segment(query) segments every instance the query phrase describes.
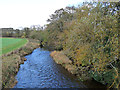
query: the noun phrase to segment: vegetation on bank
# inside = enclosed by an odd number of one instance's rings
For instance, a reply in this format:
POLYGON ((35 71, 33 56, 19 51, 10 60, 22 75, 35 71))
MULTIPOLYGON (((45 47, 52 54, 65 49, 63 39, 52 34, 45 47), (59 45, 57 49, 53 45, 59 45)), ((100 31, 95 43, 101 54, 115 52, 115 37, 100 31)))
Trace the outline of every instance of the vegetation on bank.
POLYGON ((33 32, 31 36, 36 36, 35 38, 38 38, 44 46, 45 47, 49 47, 53 50, 63 51, 65 55, 69 58, 76 67, 79 74, 81 80, 85 80, 84 76, 92 78, 97 81, 105 85, 109 88, 118 88, 120 84, 120 66, 119 51, 120 47, 119 46, 119 33, 120 19, 119 14, 120 16, 120 11, 119 2, 113 3, 115 2, 109 3, 104 3, 102 2, 98 3, 91 3, 83 4, 83 6, 79 7, 66 7, 64 10, 63 8, 55 11, 55 13, 50 16, 50 19, 48 19, 49 23, 44 31, 39 31, 39 36, 37 36, 38 33, 36 30, 33 35, 33 32))
POLYGON ((25 60, 24 56, 29 54, 32 53, 32 52, 34 49, 39 47, 39 43, 38 40, 35 40, 29 39, 29 42, 25 45, 20 48, 13 51, 9 53, 2 55, 2 86, 3 90, 5 88, 13 88, 17 82, 15 78, 16 75, 19 69, 21 63, 22 65, 26 59, 25 60))
POLYGON ((120 39, 119 40, 120 24, 120 6, 119 8, 120 2, 102 2, 96 3, 98 2, 94 3, 85 3, 81 6, 77 7, 67 7, 63 9, 63 8, 60 9, 55 11, 55 13, 50 16, 50 19, 46 20, 50 23, 46 25, 44 29, 39 27, 25 28, 19 32, 19 30, 14 33, 13 34, 11 30, 9 33, 3 32, 3 36, 9 35, 17 37, 23 37, 35 39, 38 39, 42 47, 43 45, 45 49, 50 47, 50 50, 54 50, 61 51, 72 61, 72 63, 76 68, 79 74, 81 80, 84 80, 84 76, 86 76, 92 78, 97 81, 105 85, 109 88, 118 88, 120 84, 120 60, 119 56, 120 50, 119 52, 120 47, 119 43, 120 39))
POLYGON ((54 52, 50 52, 52 53, 50 54, 52 58, 53 58, 56 63, 61 65, 71 73, 75 75, 77 75, 77 73, 78 73, 75 65, 73 65, 71 60, 69 60, 69 58, 65 55, 64 54, 62 51, 52 51, 54 52))
POLYGON ((49 47, 53 50, 63 51, 66 56, 70 59, 77 68, 81 80, 85 80, 84 76, 93 78, 95 80, 105 85, 109 88, 118 88, 120 83, 120 68, 119 63, 120 65, 120 60, 118 56, 119 54, 119 46, 118 39, 119 41, 119 36, 118 32, 119 32, 120 21, 119 17, 120 13, 119 2, 113 3, 105 3, 102 2, 98 3, 87 3, 80 7, 66 7, 64 10, 63 8, 55 11, 55 13, 50 16, 50 19, 48 19, 49 23, 44 31, 39 31, 38 35, 38 31, 35 31, 34 34, 32 33, 31 37, 34 36, 40 40, 42 45, 44 45, 44 47, 49 47), (39 35, 41 35, 40 36, 36 36, 39 35))
POLYGON ((2 42, 2 47, 0 49, 1 50, 3 51, 0 53, 0 55, 5 54, 9 52, 19 48, 23 46, 23 45, 27 43, 27 39, 13 38, 0 38, 0 39, 2 42))
POLYGON ((19 56, 15 54, 11 54, 10 56, 3 57, 2 60, 2 88, 12 88, 16 83, 15 76, 18 70, 18 63, 20 60, 20 56, 19 56))

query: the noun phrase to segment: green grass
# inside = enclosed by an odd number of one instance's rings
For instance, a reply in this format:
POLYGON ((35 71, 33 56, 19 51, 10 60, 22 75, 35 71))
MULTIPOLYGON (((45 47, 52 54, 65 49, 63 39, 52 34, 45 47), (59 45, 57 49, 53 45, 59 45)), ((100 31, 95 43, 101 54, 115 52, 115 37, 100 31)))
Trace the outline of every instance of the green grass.
POLYGON ((2 42, 2 44, 0 46, 0 51, 3 51, 1 52, 0 53, 0 55, 5 54, 9 52, 19 48, 25 44, 26 42, 27 44, 27 39, 11 38, 0 38, 0 42, 2 42))

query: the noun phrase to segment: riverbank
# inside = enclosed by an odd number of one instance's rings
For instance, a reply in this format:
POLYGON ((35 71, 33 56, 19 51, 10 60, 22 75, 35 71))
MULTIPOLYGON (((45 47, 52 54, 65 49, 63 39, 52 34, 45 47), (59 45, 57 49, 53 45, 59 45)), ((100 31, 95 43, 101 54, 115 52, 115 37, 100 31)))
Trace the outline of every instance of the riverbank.
MULTIPOLYGON (((79 74, 80 71, 78 71, 78 67, 75 65, 73 63, 64 53, 65 52, 59 51, 52 51, 54 52, 50 52, 52 53, 50 54, 53 59, 56 63, 61 65, 67 70, 69 70, 67 71, 76 76, 82 77, 80 78, 82 81, 91 80, 91 78, 85 74, 83 75, 81 70, 81 74, 80 72, 79 74)), ((87 70, 89 68, 87 67, 86 67, 87 70)), ((85 68, 84 68, 84 69, 85 69, 85 68)))
POLYGON ((77 75, 77 70, 75 65, 73 65, 71 60, 68 60, 70 59, 66 56, 65 56, 63 52, 57 51, 52 51, 54 52, 50 52, 52 53, 50 54, 53 59, 56 63, 61 65, 71 73, 75 75, 77 75))
POLYGON ((90 88, 101 88, 106 89, 106 86, 94 80, 93 79, 91 76, 89 76, 88 72, 84 72, 87 71, 89 71, 89 67, 78 68, 76 65, 74 65, 72 61, 65 55, 63 51, 52 51, 50 55, 56 63, 61 65, 62 66, 69 72, 74 75, 78 77, 78 79, 81 79, 79 80, 84 81, 82 82, 90 88))
POLYGON ((17 82, 15 79, 15 77, 19 69, 21 63, 22 65, 26 59, 27 58, 23 57, 31 53, 32 53, 33 50, 39 47, 39 45, 40 45, 38 40, 33 40, 29 39, 27 44, 18 49, 8 53, 1 56, 2 58, 2 88, 13 88, 13 87, 17 82))

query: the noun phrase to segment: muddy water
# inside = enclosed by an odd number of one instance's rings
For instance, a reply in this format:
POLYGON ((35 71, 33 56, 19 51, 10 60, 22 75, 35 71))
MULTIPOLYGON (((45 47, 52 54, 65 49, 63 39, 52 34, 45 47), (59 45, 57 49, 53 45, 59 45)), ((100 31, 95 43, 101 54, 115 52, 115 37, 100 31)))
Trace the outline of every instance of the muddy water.
POLYGON ((16 77, 16 78, 18 82, 15 86, 14 88, 82 88, 86 87, 82 82, 78 81, 76 77, 69 73, 62 67, 61 66, 56 64, 50 56, 50 51, 47 51, 40 48, 38 48, 34 50, 32 54, 26 56, 27 59, 28 60, 23 63, 25 64, 21 64, 20 67, 19 71, 16 77))

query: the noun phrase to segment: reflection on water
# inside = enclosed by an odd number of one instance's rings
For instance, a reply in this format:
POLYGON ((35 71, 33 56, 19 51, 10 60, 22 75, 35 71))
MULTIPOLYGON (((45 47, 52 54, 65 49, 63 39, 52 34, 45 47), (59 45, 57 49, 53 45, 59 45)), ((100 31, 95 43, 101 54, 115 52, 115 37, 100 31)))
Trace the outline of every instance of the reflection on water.
POLYGON ((48 51, 46 51, 40 48, 38 48, 34 50, 32 54, 26 56, 27 59, 28 60, 23 63, 25 64, 21 64, 20 67, 19 71, 16 77, 18 82, 15 86, 15 88, 81 88, 86 87, 83 83, 77 80, 74 76, 67 72, 64 68, 59 65, 56 64, 50 56, 50 52, 48 51))

